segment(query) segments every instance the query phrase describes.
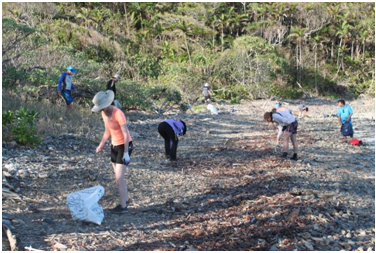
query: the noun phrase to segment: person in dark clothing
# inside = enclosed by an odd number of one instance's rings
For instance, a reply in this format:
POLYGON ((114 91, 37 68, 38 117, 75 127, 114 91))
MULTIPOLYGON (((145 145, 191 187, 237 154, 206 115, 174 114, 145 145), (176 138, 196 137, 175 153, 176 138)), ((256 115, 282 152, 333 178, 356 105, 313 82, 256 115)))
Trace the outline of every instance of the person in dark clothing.
MULTIPOLYGON (((119 74, 115 74, 112 78, 112 79, 107 82, 107 86, 106 88, 107 90, 111 90, 113 91, 115 96, 114 97, 114 101, 116 98, 116 85, 115 87, 116 82, 121 80, 120 76, 119 74)), ((114 102, 112 102, 112 105, 114 105, 114 102)))
POLYGON ((204 99, 205 103, 210 102, 211 102, 211 94, 212 94, 208 83, 205 83, 204 86, 203 91, 204 99))
POLYGON ((172 160, 170 161, 174 161, 176 160, 176 156, 178 143, 178 135, 183 136, 181 135, 185 135, 186 131, 186 123, 181 120, 176 121, 171 119, 167 119, 160 123, 158 127, 158 131, 160 135, 164 138, 165 142, 165 150, 166 158, 172 160))

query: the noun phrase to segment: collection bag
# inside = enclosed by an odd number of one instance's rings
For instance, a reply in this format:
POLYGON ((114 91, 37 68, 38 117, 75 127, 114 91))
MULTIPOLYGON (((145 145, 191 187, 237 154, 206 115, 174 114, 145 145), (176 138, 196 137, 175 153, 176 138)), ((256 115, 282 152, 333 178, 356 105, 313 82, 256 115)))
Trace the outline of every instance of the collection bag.
POLYGON ((344 123, 341 129, 341 131, 342 135, 347 136, 353 135, 354 131, 353 130, 352 124, 349 122, 345 122, 347 123, 344 123))
POLYGON ((103 222, 104 214, 102 206, 98 204, 99 199, 103 196, 105 191, 102 185, 92 187, 72 193, 67 196, 67 204, 70 210, 73 220, 75 220, 95 223, 95 224, 99 225, 103 222))

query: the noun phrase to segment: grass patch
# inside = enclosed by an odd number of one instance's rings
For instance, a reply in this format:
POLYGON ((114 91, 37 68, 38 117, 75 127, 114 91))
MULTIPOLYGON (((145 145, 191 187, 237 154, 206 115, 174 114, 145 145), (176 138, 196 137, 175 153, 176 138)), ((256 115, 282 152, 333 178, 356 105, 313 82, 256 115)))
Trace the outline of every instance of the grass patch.
MULTIPOLYGON (((64 134, 69 133, 90 140, 98 142, 102 137, 104 128, 102 119, 100 114, 91 113, 90 107, 74 104, 74 109, 67 112, 65 117, 66 104, 54 104, 46 100, 42 101, 38 101, 27 99, 25 97, 15 93, 3 90, 2 100, 3 98, 3 105, 2 109, 3 113, 8 110, 15 111, 23 107, 39 112, 39 116, 36 120, 35 124, 36 130, 36 134, 42 138, 49 136, 55 137, 64 134)), ((2 132, 3 136, 10 136, 11 132, 11 129, 3 124, 3 128, 2 132)))
POLYGON ((193 111, 199 111, 206 110, 207 109, 207 105, 194 105, 192 108, 193 111))

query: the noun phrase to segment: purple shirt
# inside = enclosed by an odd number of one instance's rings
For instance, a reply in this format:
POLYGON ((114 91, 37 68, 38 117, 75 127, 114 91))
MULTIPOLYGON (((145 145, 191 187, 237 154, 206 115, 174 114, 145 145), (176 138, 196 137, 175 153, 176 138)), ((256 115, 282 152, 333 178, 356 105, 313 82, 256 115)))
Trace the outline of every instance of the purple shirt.
POLYGON ((180 121, 176 121, 171 119, 167 119, 163 121, 167 123, 173 128, 173 129, 176 134, 178 135, 182 135, 184 128, 184 126, 182 122, 180 121))

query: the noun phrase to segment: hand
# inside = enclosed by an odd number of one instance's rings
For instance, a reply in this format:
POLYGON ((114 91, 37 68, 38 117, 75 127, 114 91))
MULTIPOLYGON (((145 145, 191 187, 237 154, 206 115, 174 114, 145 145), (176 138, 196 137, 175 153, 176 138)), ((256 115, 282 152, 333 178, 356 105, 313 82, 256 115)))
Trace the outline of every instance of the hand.
POLYGON ((124 165, 128 166, 130 163, 130 158, 128 152, 127 152, 125 153, 124 154, 122 160, 124 164, 124 165))
POLYGON ((98 153, 102 151, 103 150, 103 146, 101 145, 99 145, 96 149, 96 153, 98 153))
POLYGON ((342 128, 343 124, 341 121, 341 126, 342 128))
POLYGON ((346 119, 346 122, 349 122, 350 119, 346 119))
POLYGON ((61 96, 61 91, 58 91, 58 95, 61 96))

